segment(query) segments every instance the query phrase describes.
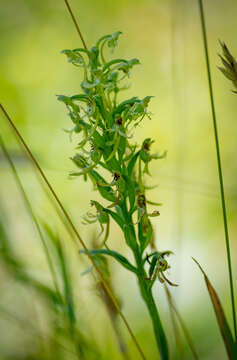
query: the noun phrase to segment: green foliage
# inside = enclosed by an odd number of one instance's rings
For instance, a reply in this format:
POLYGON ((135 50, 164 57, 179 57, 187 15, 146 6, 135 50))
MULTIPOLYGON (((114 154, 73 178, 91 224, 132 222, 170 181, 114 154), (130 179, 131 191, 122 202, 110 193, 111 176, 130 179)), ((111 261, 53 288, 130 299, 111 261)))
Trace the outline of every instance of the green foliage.
MULTIPOLYGON (((119 225, 125 234, 126 242, 132 249, 142 253, 149 244, 152 234, 152 227, 146 205, 146 198, 144 180, 145 173, 149 175, 148 165, 152 160, 165 156, 150 153, 150 148, 153 141, 147 138, 141 146, 131 143, 132 131, 145 117, 149 118, 148 105, 152 97, 147 95, 143 100, 136 97, 120 102, 118 100, 118 95, 124 88, 124 82, 128 78, 133 67, 140 62, 136 59, 127 60, 123 59, 107 60, 105 53, 106 47, 113 50, 117 45, 121 32, 117 32, 111 35, 104 36, 97 41, 96 45, 89 50, 82 49, 64 50, 63 54, 67 56, 69 62, 76 66, 82 67, 84 71, 84 78, 81 84, 82 94, 71 96, 58 95, 58 100, 62 101, 68 108, 70 117, 75 126, 70 130, 81 137, 77 147, 80 151, 71 159, 78 168, 80 172, 72 172, 70 176, 83 176, 85 180, 90 179, 103 198, 110 203, 105 209, 102 205, 98 215, 91 220, 87 218, 87 222, 93 222, 96 218, 101 225, 107 223, 106 211, 119 225), (137 212, 137 226, 139 234, 138 242, 134 236, 134 217, 137 212), (112 181, 105 180, 103 174, 105 172, 112 177, 112 181), (139 206, 139 200, 143 196, 144 206, 139 206), (137 175, 135 169, 138 165, 139 170, 137 175), (113 212, 105 210, 114 208, 113 212)), ((97 203, 97 215, 99 203, 97 203)))
POLYGON ((80 137, 77 148, 78 152, 72 158, 73 162, 80 171, 72 171, 71 176, 82 176, 86 182, 89 179, 105 201, 109 202, 106 206, 97 201, 91 200, 91 205, 95 208, 96 213, 89 212, 83 217, 84 223, 90 224, 98 222, 101 228, 101 233, 105 232, 101 247, 105 245, 106 249, 91 250, 90 253, 97 261, 106 255, 111 256, 127 269, 133 272, 137 277, 141 293, 152 318, 156 338, 162 360, 168 359, 168 350, 167 343, 155 303, 152 297, 151 289, 157 277, 162 281, 167 281, 170 285, 174 285, 165 277, 164 272, 170 267, 162 255, 154 254, 143 256, 144 252, 152 242, 153 230, 150 218, 159 215, 159 210, 149 212, 148 207, 149 201, 146 197, 145 177, 150 174, 148 167, 152 160, 163 158, 165 154, 151 154, 152 139, 146 138, 141 145, 132 142, 134 129, 146 118, 150 119, 148 108, 152 96, 147 96, 141 100, 136 96, 126 100, 120 101, 120 92, 127 88, 126 82, 134 66, 139 64, 138 59, 107 59, 106 48, 113 50, 117 45, 121 32, 117 32, 111 35, 102 36, 90 50, 81 49, 67 50, 63 51, 70 63, 83 69, 83 80, 81 84, 82 93, 71 96, 59 95, 58 100, 64 103, 69 111, 69 115, 74 125, 70 132, 80 137), (132 265, 124 256, 108 248, 110 217, 114 220, 122 230, 126 244, 133 251, 136 266, 132 265), (146 270, 146 259, 153 255, 153 272, 148 276, 146 270), (160 267, 161 260, 165 262, 166 266, 160 267))

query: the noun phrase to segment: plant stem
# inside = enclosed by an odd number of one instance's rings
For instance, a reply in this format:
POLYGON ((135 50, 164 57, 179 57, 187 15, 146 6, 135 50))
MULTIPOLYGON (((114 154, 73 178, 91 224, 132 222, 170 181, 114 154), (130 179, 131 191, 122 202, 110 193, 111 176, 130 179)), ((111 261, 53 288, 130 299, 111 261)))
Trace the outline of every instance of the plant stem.
POLYGON ((208 80, 209 91, 211 107, 213 123, 215 141, 217 160, 219 179, 222 208, 224 227, 226 248, 228 265, 230 288, 233 320, 234 330, 235 339, 237 339, 237 333, 236 316, 235 305, 234 292, 232 271, 231 258, 229 239, 228 226, 226 209, 224 187, 222 169, 221 160, 220 149, 216 116, 214 100, 212 83, 209 58, 207 38, 205 20, 203 5, 202 0, 198 0, 199 4, 199 7, 201 23, 203 40, 205 53, 206 64, 208 80))
POLYGON ((146 305, 152 321, 154 333, 156 340, 161 359, 164 360, 168 360, 169 358, 168 350, 168 346, 166 338, 160 318, 157 307, 154 300, 153 296, 152 291, 146 284, 146 280, 142 279, 139 279, 139 285, 142 297, 146 305))
POLYGON ((84 39, 81 32, 74 15, 69 4, 68 0, 64 0, 66 6, 71 16, 73 22, 75 26, 79 36, 82 42, 85 49, 87 50, 87 47, 84 39))
POLYGON ((162 360, 167 360, 169 359, 167 339, 161 322, 157 307, 153 297, 152 290, 148 283, 146 279, 147 276, 144 269, 144 265, 142 263, 142 258, 140 254, 136 254, 135 258, 136 258, 137 267, 139 272, 138 277, 138 282, 141 295, 146 305, 152 321, 154 333, 160 356, 162 360))

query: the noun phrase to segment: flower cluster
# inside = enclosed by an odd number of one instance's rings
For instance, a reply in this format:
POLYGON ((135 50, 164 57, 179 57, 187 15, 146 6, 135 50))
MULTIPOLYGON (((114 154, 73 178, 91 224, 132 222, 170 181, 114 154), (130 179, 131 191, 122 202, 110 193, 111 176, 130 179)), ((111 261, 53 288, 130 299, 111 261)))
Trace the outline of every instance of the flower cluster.
MULTIPOLYGON (((109 225, 111 217, 119 225, 123 232, 127 244, 135 254, 135 258, 142 255, 152 239, 153 231, 150 217, 159 216, 159 210, 149 212, 147 208, 149 201, 146 197, 146 189, 144 177, 150 175, 149 168, 150 162, 155 159, 163 158, 166 154, 151 154, 151 146, 153 142, 150 138, 145 139, 140 146, 132 143, 133 131, 145 118, 150 118, 148 106, 152 96, 147 96, 142 99, 135 97, 119 102, 119 93, 128 87, 126 82, 133 67, 139 64, 139 59, 124 60, 120 59, 106 60, 106 48, 114 50, 121 32, 117 32, 111 35, 102 36, 90 50, 79 48, 72 50, 64 50, 63 52, 72 64, 83 69, 84 77, 81 83, 82 94, 70 96, 59 95, 57 99, 64 103, 69 111, 69 115, 74 125, 70 132, 74 133, 80 137, 77 148, 78 151, 72 159, 78 170, 72 172, 70 176, 83 176, 85 180, 90 179, 94 186, 103 198, 110 203, 106 206, 100 204, 96 201, 91 201, 91 205, 95 208, 96 213, 88 212, 83 219, 85 223, 99 222, 101 229, 105 234, 100 246, 108 249, 107 242, 109 235, 109 225)), ((150 203, 154 205, 160 204, 150 203)))

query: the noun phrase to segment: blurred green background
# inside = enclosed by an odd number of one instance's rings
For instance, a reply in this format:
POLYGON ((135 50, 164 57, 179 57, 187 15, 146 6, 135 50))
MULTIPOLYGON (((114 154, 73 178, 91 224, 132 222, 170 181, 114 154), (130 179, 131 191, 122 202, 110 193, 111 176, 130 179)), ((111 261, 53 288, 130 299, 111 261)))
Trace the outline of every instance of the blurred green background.
MULTIPOLYGON (((138 57, 142 64, 134 69, 131 78, 131 87, 123 97, 154 95, 151 105, 152 121, 146 120, 136 132, 136 142, 150 136, 156 141, 154 147, 158 151, 168 150, 167 158, 153 164, 151 183, 160 185, 151 193, 152 199, 163 203, 158 220, 154 220, 157 245, 161 250, 171 249, 175 254, 171 259, 170 279, 179 284, 178 288, 170 289, 191 333, 201 359, 226 359, 225 352, 202 276, 190 256, 197 258, 205 269, 223 302, 228 319, 231 321, 231 312, 222 218, 218 183, 216 159, 203 47, 197 1, 183 0, 121 0, 116 2, 108 0, 70 0, 71 5, 88 46, 92 46, 100 36, 119 30, 123 32, 115 56, 126 58, 138 57)), ((72 95, 80 92, 81 71, 68 63, 61 50, 80 47, 81 43, 63 1, 0 0, 0 101, 6 108, 77 225, 80 233, 88 245, 97 226, 82 226, 81 217, 89 208, 89 201, 94 198, 92 187, 80 179, 70 180, 67 175, 73 168, 70 158, 79 139, 71 139, 62 129, 71 129, 71 124, 63 105, 56 100, 56 94, 72 95)), ((217 68, 220 49, 218 39, 225 41, 234 55, 237 56, 237 46, 235 34, 237 6, 236 0, 217 1, 204 0, 217 115, 222 153, 234 274, 237 270, 236 243, 237 224, 236 97, 231 91, 231 83, 226 80, 217 68)), ((77 248, 72 246, 61 228, 57 215, 46 197, 34 172, 2 115, 0 115, 0 132, 14 160, 28 195, 38 216, 48 222, 63 238, 74 283, 74 292, 81 329, 96 343, 104 359, 120 359, 110 323, 102 303, 96 295, 90 275, 81 278, 80 273, 88 267, 87 261, 77 256, 77 248)), ((32 359, 37 347, 37 339, 33 332, 25 330, 23 324, 7 317, 3 309, 35 322, 42 333, 47 333, 47 313, 36 296, 8 276, 4 269, 0 270, 0 359, 32 359)), ((35 276, 46 283, 50 281, 44 255, 36 232, 26 211, 10 170, 0 152, 0 206, 8 227, 14 249, 35 276)), ((133 277, 116 264, 111 263, 113 284, 122 301, 124 311, 148 359, 158 359, 149 320, 133 277)), ((161 309, 161 315, 175 359, 174 340, 165 295, 161 284, 157 284, 154 295, 161 309)), ((114 226, 114 236, 109 240, 117 250, 127 253, 119 230, 114 226)), ((121 325, 127 343, 131 349, 134 359, 139 358, 126 331, 121 325)), ((182 359, 191 359, 191 355, 184 340, 182 359)))

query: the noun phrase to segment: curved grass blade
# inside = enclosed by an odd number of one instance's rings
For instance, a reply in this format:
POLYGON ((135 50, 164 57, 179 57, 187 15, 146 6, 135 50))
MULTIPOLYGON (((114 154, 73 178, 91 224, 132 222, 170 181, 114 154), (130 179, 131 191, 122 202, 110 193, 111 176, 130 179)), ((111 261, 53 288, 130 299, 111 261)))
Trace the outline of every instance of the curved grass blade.
POLYGON ((229 359, 232 360, 237 359, 237 345, 234 340, 229 326, 225 316, 224 311, 217 293, 216 292, 209 280, 206 274, 196 259, 192 258, 198 266, 202 273, 204 277, 207 288, 216 316, 216 317, 219 327, 225 346, 228 356, 229 359))
POLYGON ((199 358, 193 343, 192 339, 186 326, 180 314, 175 305, 170 292, 167 286, 165 284, 165 289, 168 301, 169 304, 172 311, 173 311, 177 318, 179 322, 184 334, 191 351, 194 359, 197 360, 199 360, 199 358))

